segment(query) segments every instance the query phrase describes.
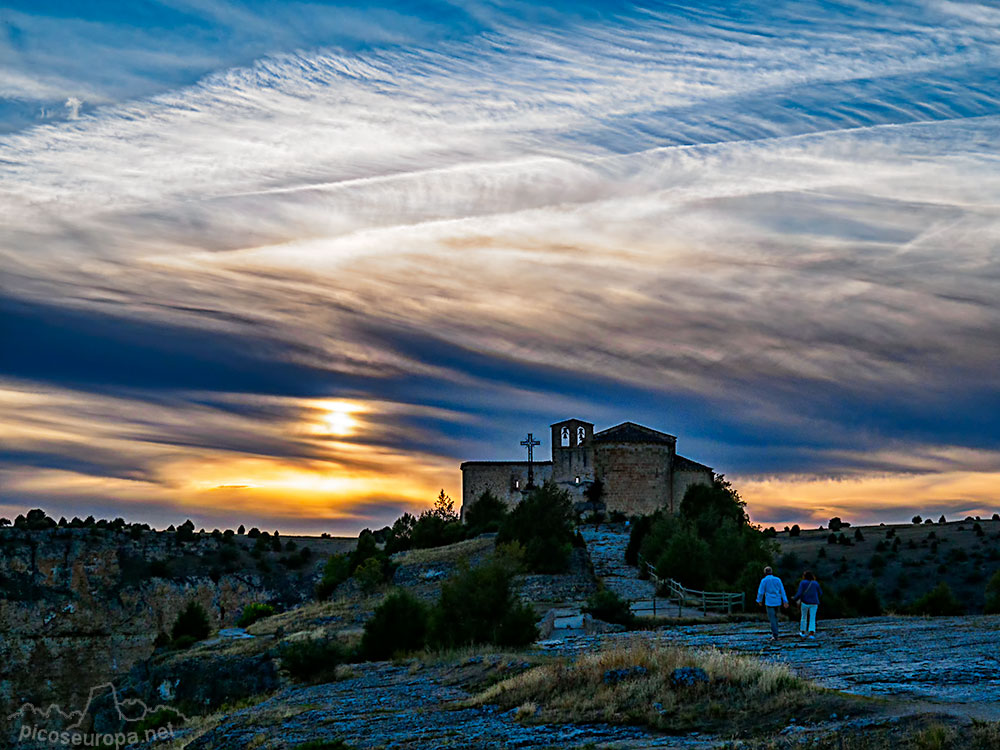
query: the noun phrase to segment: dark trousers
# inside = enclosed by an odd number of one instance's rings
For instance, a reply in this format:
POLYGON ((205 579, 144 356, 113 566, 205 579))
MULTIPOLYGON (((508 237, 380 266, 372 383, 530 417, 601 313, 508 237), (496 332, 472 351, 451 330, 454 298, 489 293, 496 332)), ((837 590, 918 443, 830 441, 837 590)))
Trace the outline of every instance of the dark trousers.
POLYGON ((767 613, 771 628, 772 633, 774 637, 778 637, 779 633, 778 628, 778 606, 766 606, 767 613))

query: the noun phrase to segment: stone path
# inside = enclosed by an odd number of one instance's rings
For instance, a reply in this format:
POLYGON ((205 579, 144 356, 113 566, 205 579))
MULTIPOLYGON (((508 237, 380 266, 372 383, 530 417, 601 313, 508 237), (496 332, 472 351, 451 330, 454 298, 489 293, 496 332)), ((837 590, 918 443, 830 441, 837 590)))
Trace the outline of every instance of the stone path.
POLYGON ((678 606, 661 597, 654 598, 655 591, 652 581, 638 579, 637 569, 626 564, 623 558, 630 534, 626 527, 616 525, 602 526, 596 529, 592 526, 582 527, 581 531, 597 577, 601 579, 607 588, 629 602, 632 612, 639 617, 671 617, 700 618, 704 614, 694 607, 685 607, 678 612, 678 606))
POLYGON ((616 526, 601 526, 598 530, 591 526, 585 526, 581 530, 594 570, 595 575, 602 580, 607 588, 629 601, 647 600, 653 597, 653 585, 650 581, 638 579, 636 569, 626 564, 624 558, 629 536, 628 531, 616 526))

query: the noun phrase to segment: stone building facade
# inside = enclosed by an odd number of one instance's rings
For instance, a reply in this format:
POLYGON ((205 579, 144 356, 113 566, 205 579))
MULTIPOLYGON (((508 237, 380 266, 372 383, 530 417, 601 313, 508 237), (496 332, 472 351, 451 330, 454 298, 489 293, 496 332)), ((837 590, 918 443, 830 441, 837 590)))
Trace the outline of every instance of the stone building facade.
MULTIPOLYGON (((709 467, 678 455, 676 451, 676 437, 629 421, 595 433, 594 424, 578 419, 570 419, 550 425, 551 460, 533 462, 535 484, 550 480, 568 490, 580 509, 588 507, 587 489, 599 479, 603 485, 603 510, 609 513, 619 511, 627 515, 646 514, 664 507, 676 512, 687 488, 696 483, 710 484, 714 478, 714 471, 709 467)), ((524 461, 468 461, 461 465, 463 477, 463 511, 488 490, 511 506, 521 501, 528 482, 528 463, 524 461)))

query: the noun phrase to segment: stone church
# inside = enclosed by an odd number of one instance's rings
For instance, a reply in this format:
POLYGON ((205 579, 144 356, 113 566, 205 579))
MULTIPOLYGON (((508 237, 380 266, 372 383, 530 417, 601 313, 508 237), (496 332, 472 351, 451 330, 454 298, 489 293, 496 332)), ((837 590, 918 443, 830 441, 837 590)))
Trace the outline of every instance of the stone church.
MULTIPOLYGON (((530 467, 536 486, 550 480, 568 491, 578 507, 587 501, 586 491, 599 477, 604 487, 603 502, 607 513, 619 511, 627 515, 646 514, 664 507, 676 512, 687 488, 696 483, 711 484, 715 476, 712 468, 676 454, 676 437, 632 422, 626 422, 595 433, 593 424, 576 418, 551 424, 551 461, 531 461, 530 467)), ((462 512, 488 490, 511 506, 519 503, 529 483, 529 461, 468 461, 461 464, 463 477, 462 512)))

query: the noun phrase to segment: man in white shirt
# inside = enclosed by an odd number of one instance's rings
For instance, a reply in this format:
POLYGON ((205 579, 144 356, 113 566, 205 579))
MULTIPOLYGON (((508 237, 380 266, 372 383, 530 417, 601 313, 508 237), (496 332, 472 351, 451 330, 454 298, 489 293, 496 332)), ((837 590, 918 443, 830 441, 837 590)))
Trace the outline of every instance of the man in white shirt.
POLYGON ((785 608, 789 606, 788 600, 784 585, 780 579, 772 574, 772 567, 765 567, 764 576, 759 585, 757 597, 757 603, 763 605, 766 609, 772 632, 772 640, 777 640, 779 636, 778 628, 777 611, 779 606, 785 608))

